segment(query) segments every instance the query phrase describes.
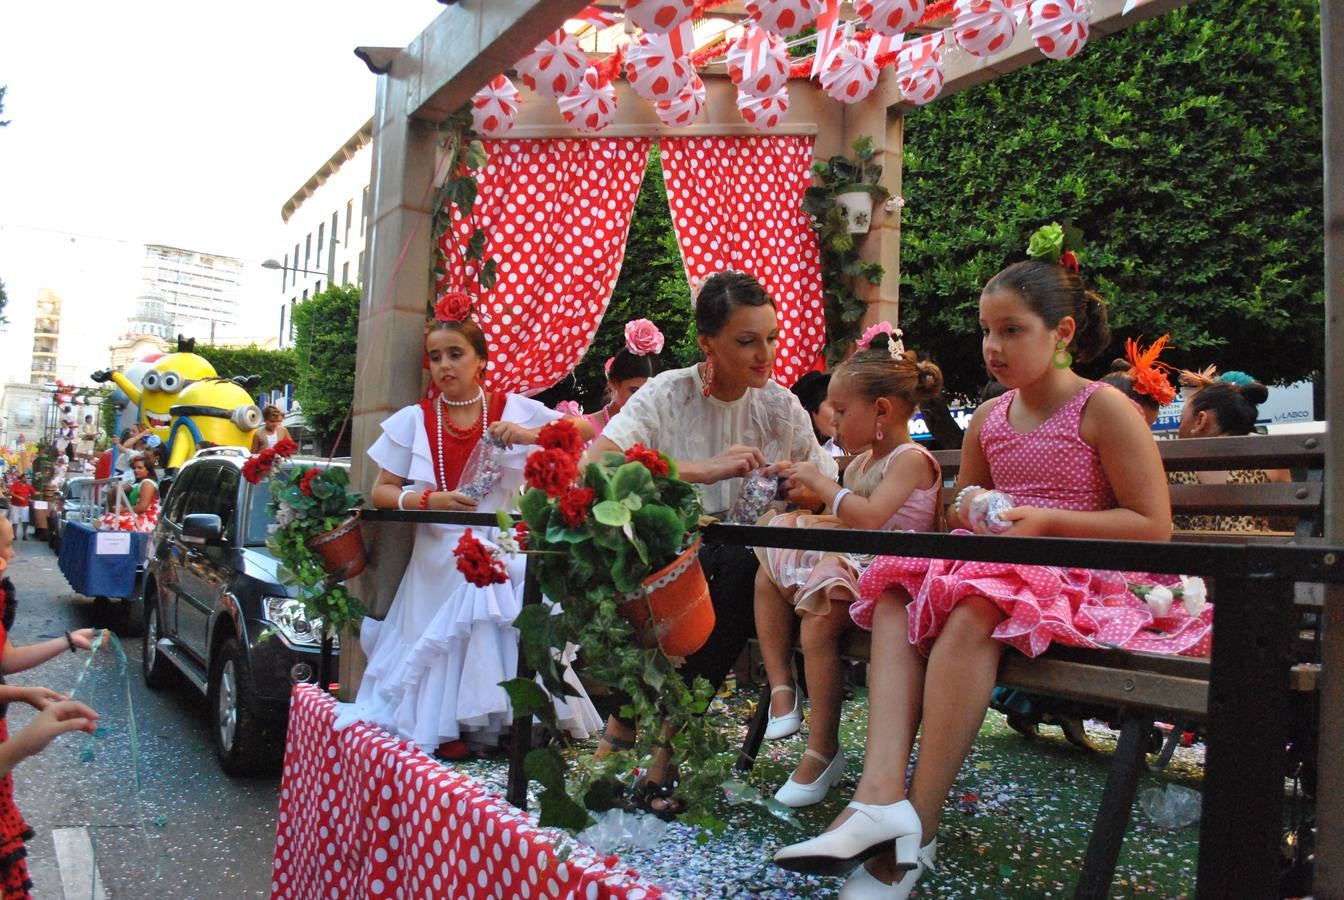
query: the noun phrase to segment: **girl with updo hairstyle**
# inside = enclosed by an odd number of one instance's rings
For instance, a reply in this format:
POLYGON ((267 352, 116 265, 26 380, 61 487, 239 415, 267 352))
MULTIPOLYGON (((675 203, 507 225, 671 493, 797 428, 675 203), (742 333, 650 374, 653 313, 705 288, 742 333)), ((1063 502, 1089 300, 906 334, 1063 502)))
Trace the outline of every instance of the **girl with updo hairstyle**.
MULTIPOLYGON (((879 556, 863 569, 849 614, 857 626, 872 631, 868 728, 862 775, 851 803, 822 834, 777 851, 774 862, 792 870, 815 873, 852 871, 841 895, 904 897, 933 865, 939 824, 948 794, 984 720, 1005 645, 1033 657, 1055 644, 1101 647, 1100 622, 1106 622, 1105 646, 1206 656, 1212 631, 1212 607, 1193 617, 1182 606, 1159 621, 1129 585, 1172 584, 1174 577, 1018 563, 879 556), (918 734, 918 760, 911 755, 918 734)), ((1011 264, 986 283, 977 308, 986 369, 1009 390, 979 407, 968 424, 948 523, 961 533, 1162 541, 1170 540, 1170 497, 1157 444, 1129 399, 1112 388, 1074 373, 1072 361, 1095 358, 1109 343, 1106 305, 1079 277, 1073 255, 1055 251, 1055 257, 1011 264)))
MULTIPOLYGON (((1215 378, 1209 369, 1202 373, 1210 379, 1201 384, 1195 379, 1186 387, 1178 433, 1181 438, 1233 436, 1247 435, 1253 432, 1258 416, 1258 406, 1268 398, 1267 387, 1243 373, 1229 372, 1215 378)), ((1253 516, 1224 514, 1220 515, 1178 515, 1173 517, 1173 528, 1179 531, 1266 532, 1274 526, 1268 518, 1253 516)), ((1172 484, 1254 484, 1291 481, 1291 473, 1285 470, 1254 470, 1171 472, 1168 476, 1172 484)))
MULTIPOLYGON (((360 639, 369 661, 353 708, 342 715, 342 721, 369 721, 429 752, 449 759, 496 745, 513 720, 507 696, 497 684, 514 676, 517 634, 510 624, 521 610, 525 562, 521 555, 506 559, 507 580, 484 587, 473 585, 455 565, 454 549, 466 530, 458 525, 417 523, 411 556, 385 620, 363 620, 360 639)), ((431 381, 425 398, 401 409, 380 423, 382 434, 366 452, 380 469, 370 497, 377 508, 491 512, 509 508, 523 482, 524 464, 540 429, 562 415, 520 394, 490 389, 484 379, 490 351, 484 332, 471 318, 471 301, 464 293, 445 294, 424 329, 423 360, 431 381), (484 450, 487 436, 495 442, 499 476, 493 483, 473 479, 467 465, 478 445, 484 450)), ((571 672, 566 676, 577 693, 557 700, 557 715, 570 734, 582 738, 601 727, 601 719, 571 672)), ((491 549, 494 530, 475 528, 472 533, 491 549)), ((592 431, 582 417, 568 417, 586 439, 592 431)))
POLYGON ((664 336, 654 323, 647 319, 637 319, 627 323, 624 332, 626 344, 615 355, 607 360, 604 367, 607 383, 607 402, 599 411, 585 417, 592 426, 596 435, 600 435, 603 429, 641 387, 663 370, 659 356, 664 346, 664 336))
MULTIPOLYGON (((778 466, 790 483, 805 485, 827 501, 827 513, 819 515, 803 511, 782 513, 768 524, 786 527, 924 531, 934 530, 940 508, 941 471, 931 454, 911 439, 908 424, 920 404, 940 396, 943 381, 940 368, 905 351, 888 327, 865 335, 857 353, 834 370, 827 390, 839 439, 846 447, 868 447, 846 467, 842 487, 807 461, 778 466)), ((840 638, 851 625, 848 605, 858 597, 858 580, 869 558, 826 551, 756 548, 761 564, 755 583, 755 611, 758 639, 771 690, 771 708, 765 738, 778 740, 796 733, 801 727, 801 698, 791 667, 794 627, 799 626, 812 713, 806 752, 792 775, 774 797, 791 808, 819 803, 845 772, 844 754, 839 745, 839 723, 843 691, 840 638)))

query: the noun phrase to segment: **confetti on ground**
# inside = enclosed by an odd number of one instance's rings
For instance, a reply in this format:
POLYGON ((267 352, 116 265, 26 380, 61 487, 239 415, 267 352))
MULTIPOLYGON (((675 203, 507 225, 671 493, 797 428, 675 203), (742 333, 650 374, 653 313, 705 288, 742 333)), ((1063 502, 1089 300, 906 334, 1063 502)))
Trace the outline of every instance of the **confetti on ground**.
MULTIPOLYGON (((1040 738, 1029 742, 1008 727, 1001 714, 990 712, 953 788, 939 830, 938 871, 926 876, 911 897, 1058 898, 1072 896, 1118 734, 1099 722, 1087 722, 1088 736, 1100 751, 1091 754, 1067 744, 1057 728, 1042 725, 1040 738)), ((777 847, 819 834, 850 799, 861 771, 866 719, 864 692, 845 706, 841 738, 850 755, 845 778, 822 804, 796 811, 801 829, 785 823, 760 806, 741 804, 726 807, 727 833, 698 845, 696 829, 673 822, 664 841, 647 851, 618 850, 622 862, 679 898, 696 899, 834 897, 842 879, 797 874, 774 867, 769 861, 777 847)), ((1111 896, 1181 898, 1194 892, 1199 825, 1172 831, 1155 826, 1135 803, 1111 896)), ((802 736, 764 744, 747 782, 768 797, 789 775, 806 744, 802 736)), ((1178 749, 1164 772, 1143 774, 1140 787, 1174 784, 1201 789, 1204 745, 1178 749)), ((507 763, 503 756, 453 763, 502 795, 505 789, 507 763)), ((738 696, 728 700, 720 718, 740 746, 755 698, 738 696)), ((592 752, 593 741, 579 745, 575 752, 592 752)))

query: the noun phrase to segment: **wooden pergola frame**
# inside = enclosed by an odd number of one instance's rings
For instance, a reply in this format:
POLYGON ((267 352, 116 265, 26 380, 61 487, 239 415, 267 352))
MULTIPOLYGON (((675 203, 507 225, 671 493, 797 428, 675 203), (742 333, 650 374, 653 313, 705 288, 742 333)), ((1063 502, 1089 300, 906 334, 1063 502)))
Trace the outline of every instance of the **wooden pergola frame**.
MULTIPOLYGON (((451 4, 406 48, 360 48, 357 53, 379 77, 375 114, 370 213, 372 224, 365 258, 353 416, 353 480, 367 490, 377 472, 363 452, 378 434, 378 424, 391 412, 418 399, 423 385, 418 353, 409 352, 421 339, 434 252, 430 226, 438 145, 436 126, 493 76, 514 66, 522 48, 533 47, 591 0, 464 0, 451 4)), ((1321 0, 1322 93, 1325 179, 1326 417, 1330 423, 1344 420, 1344 124, 1344 3, 1321 0)), ((1344 754, 1344 584, 1325 586, 1315 897, 1344 899, 1344 767, 1332 763, 1344 754)), ((810 84, 792 83, 790 115, 775 133, 815 134, 820 155, 841 151, 857 135, 870 134, 884 158, 884 184, 899 195, 904 101, 889 69, 869 99, 848 108, 833 103, 810 84)), ((710 73, 706 114, 696 125, 678 131, 661 126, 648 103, 623 94, 618 120, 601 134, 612 137, 749 133, 737 117, 730 84, 710 73)), ((371 564, 354 589, 376 613, 386 612, 408 559, 412 542, 409 525, 384 524, 371 564)), ((885 281, 869 293, 869 319, 898 319, 900 214, 878 215, 862 253, 886 267, 885 281)), ((1023 28, 1014 43, 985 66, 963 53, 947 66, 944 94, 964 89, 1042 59, 1023 28)), ((1325 540, 1330 545, 1344 544, 1344 480, 1339 471, 1344 441, 1335 428, 1327 436, 1325 540)), ((1122 18, 1123 0, 1093 0, 1094 38, 1112 33, 1185 4, 1186 0, 1151 0, 1122 18)), ((528 102, 513 133, 521 137, 578 137, 555 112, 554 105, 528 102)), ((357 640, 345 641, 341 661, 341 683, 352 692, 364 667, 357 640)), ((741 3, 731 3, 722 14, 739 16, 741 3)))

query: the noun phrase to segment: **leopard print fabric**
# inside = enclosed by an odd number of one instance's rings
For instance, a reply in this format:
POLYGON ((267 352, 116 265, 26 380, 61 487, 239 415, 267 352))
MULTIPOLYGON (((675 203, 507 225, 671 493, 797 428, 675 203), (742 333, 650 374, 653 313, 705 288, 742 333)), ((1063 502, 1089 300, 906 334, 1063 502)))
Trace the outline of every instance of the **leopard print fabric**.
MULTIPOLYGON (((1172 528, 1177 531, 1256 532, 1270 531, 1270 524, 1267 518, 1247 515, 1174 515, 1172 528)), ((1229 473, 1227 484, 1254 484, 1269 483, 1265 470, 1252 470, 1234 470, 1229 473)), ((1168 473, 1169 484, 1200 485, 1196 472, 1178 471, 1168 473)))

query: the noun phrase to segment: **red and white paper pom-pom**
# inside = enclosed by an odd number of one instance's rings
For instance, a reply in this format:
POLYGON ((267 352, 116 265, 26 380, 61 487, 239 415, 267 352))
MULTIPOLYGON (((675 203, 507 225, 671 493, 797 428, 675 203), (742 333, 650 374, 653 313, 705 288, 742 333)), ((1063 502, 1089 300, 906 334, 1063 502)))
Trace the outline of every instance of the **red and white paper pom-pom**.
POLYGON ((789 59, 784 40, 757 27, 749 27, 729 49, 726 58, 727 70, 731 80, 738 86, 740 91, 756 97, 774 96, 786 86, 789 73, 789 59))
POLYGON ((952 30, 956 42, 969 53, 978 57, 985 57, 1004 49, 1015 38, 1017 23, 1016 14, 1010 11, 1006 0, 956 0, 953 9, 952 30))
POLYGON ((673 127, 684 127, 694 122, 702 110, 707 92, 700 75, 693 73, 691 78, 674 99, 656 102, 655 107, 657 115, 664 124, 673 127))
POLYGON ((745 8, 752 21, 760 27, 771 33, 783 36, 793 36, 814 23, 824 8, 826 0, 746 0, 745 8))
POLYGON ((853 4, 855 11, 873 31, 886 36, 893 36, 905 33, 918 24, 925 12, 925 0, 856 0, 853 4))
POLYGON ((687 59, 676 57, 668 35, 646 34, 629 46, 625 57, 627 78, 633 90, 644 99, 654 101, 663 101, 675 98, 694 73, 693 67, 687 59))
POLYGON ((918 41, 907 42, 898 55, 897 68, 898 84, 905 98, 916 105, 923 105, 935 99, 940 93, 944 84, 944 74, 941 53, 938 48, 930 49, 926 43, 930 38, 924 38, 918 41))
POLYGON ((576 37, 558 30, 515 65, 520 77, 529 89, 548 96, 558 97, 574 90, 582 76, 587 63, 587 56, 582 50, 576 37))
POLYGON ((855 41, 844 42, 833 54, 820 75, 821 86, 831 98, 844 103, 856 103, 867 97, 877 83, 878 70, 875 64, 866 58, 865 49, 855 41))
POLYGON ((777 94, 765 97, 757 97, 739 90, 737 97, 737 106, 742 119, 757 130, 762 131, 773 128, 780 124, 788 110, 789 102, 787 87, 777 94))
POLYGON ((518 110, 518 90, 506 76, 498 75, 490 83, 475 94, 472 99, 472 108, 473 130, 486 137, 500 137, 512 129, 518 110))
POLYGON ((595 67, 590 64, 585 71, 576 88, 572 92, 558 98, 558 106, 565 119, 579 130, 588 133, 599 131, 607 126, 613 119, 617 108, 615 87, 601 79, 595 67))
POLYGON ((1071 58, 1077 54, 1087 42, 1089 34, 1089 23, 1081 0, 1032 0, 1028 9, 1030 28, 1034 43, 1043 55, 1051 59, 1062 60, 1071 58))
POLYGON ((645 31, 660 34, 668 33, 693 13, 695 6, 694 0, 626 0, 625 11, 628 20, 645 31))

